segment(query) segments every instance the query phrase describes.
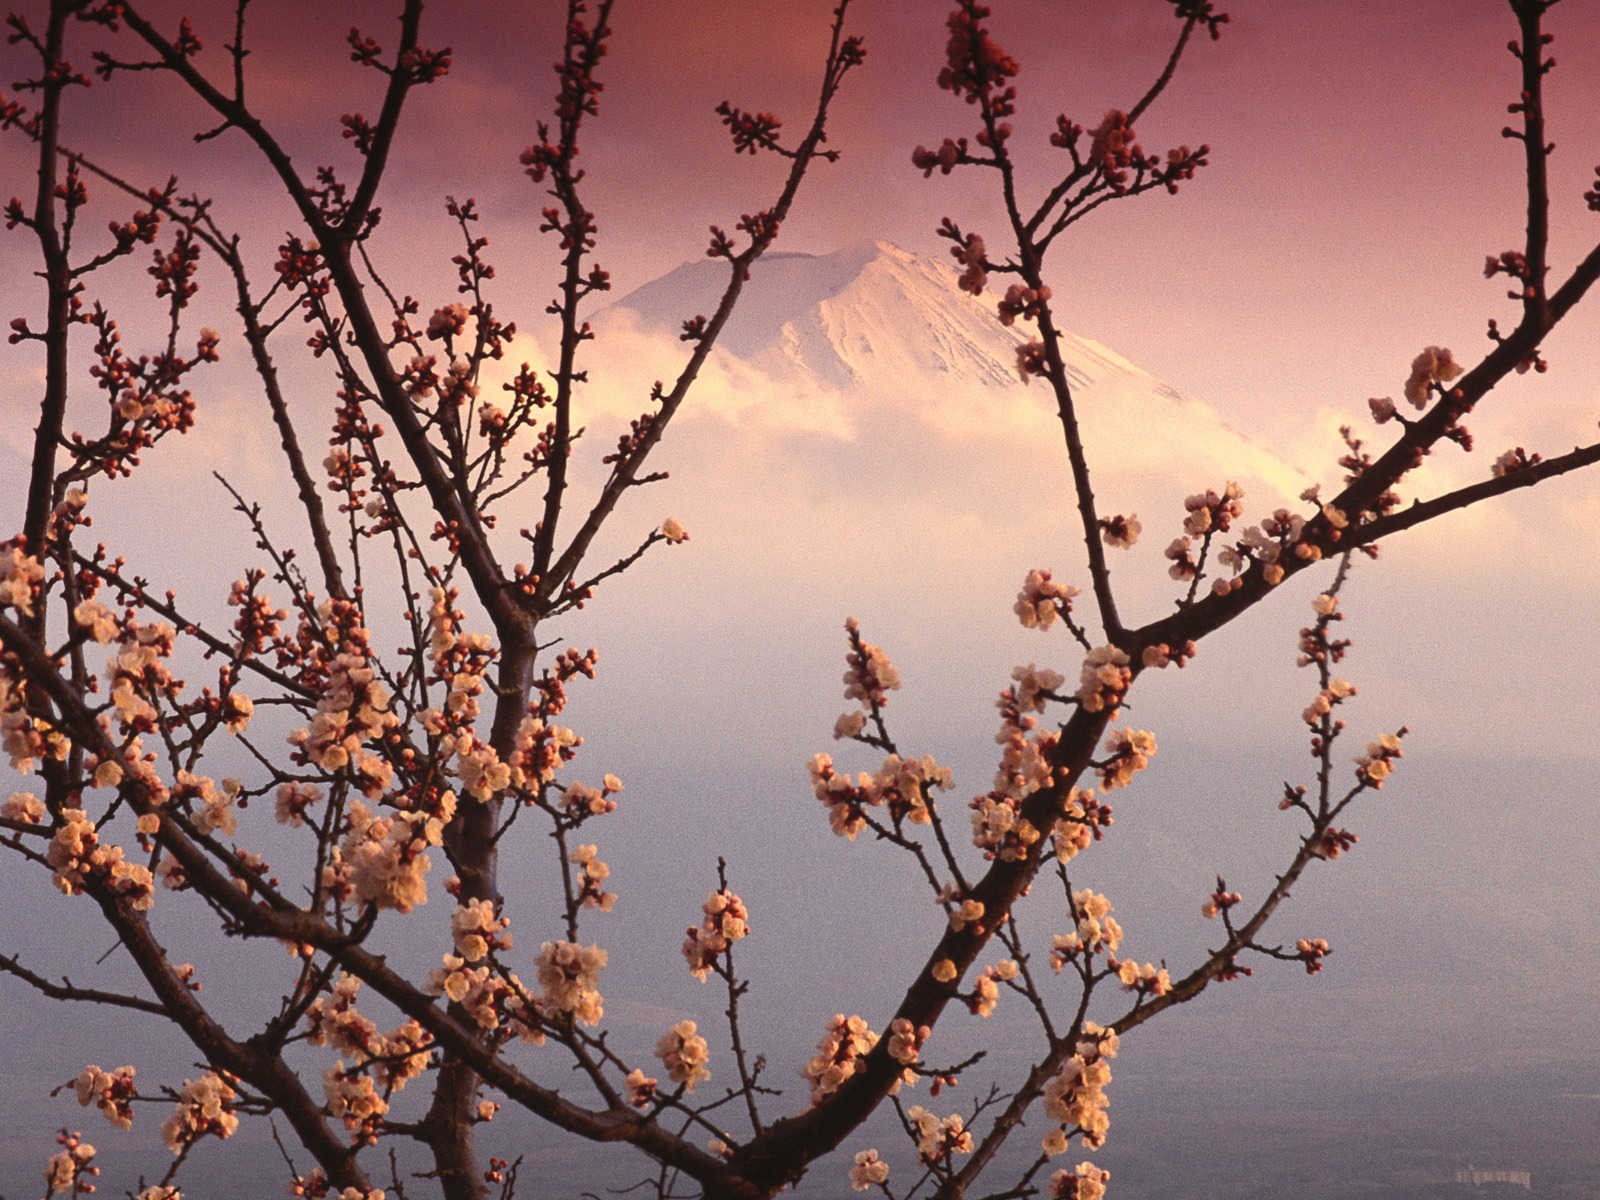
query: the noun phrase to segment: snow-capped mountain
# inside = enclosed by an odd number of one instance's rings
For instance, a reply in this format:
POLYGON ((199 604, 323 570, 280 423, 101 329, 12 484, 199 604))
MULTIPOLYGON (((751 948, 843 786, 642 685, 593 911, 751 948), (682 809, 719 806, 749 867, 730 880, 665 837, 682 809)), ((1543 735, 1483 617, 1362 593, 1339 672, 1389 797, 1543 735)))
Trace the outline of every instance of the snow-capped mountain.
MULTIPOLYGON (((1021 383, 1016 370, 1016 349, 1032 332, 998 323, 993 295, 975 297, 959 289, 957 272, 944 262, 879 242, 866 242, 826 255, 775 253, 761 259, 718 343, 714 358, 734 385, 731 401, 741 417, 759 407, 768 421, 790 417, 799 425, 851 439, 876 416, 893 412, 935 432, 958 438, 1024 437, 1059 455, 1060 433, 1046 387, 1021 383)), ((1294 496, 1306 483, 1297 469, 1227 424, 1210 405, 1182 394, 1095 341, 1064 333, 1063 350, 1096 476, 1159 472, 1193 490, 1248 476, 1265 481, 1282 496, 1294 496)), ((596 316, 599 345, 622 328, 675 340, 686 317, 711 313, 726 281, 726 264, 705 260, 684 265, 634 291, 596 316)))

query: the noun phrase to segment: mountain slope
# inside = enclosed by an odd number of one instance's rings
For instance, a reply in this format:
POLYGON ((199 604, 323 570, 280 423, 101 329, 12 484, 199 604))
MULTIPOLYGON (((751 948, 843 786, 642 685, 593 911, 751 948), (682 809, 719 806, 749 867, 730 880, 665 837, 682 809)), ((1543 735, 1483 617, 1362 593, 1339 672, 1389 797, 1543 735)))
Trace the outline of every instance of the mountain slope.
MULTIPOLYGON (((766 406, 812 414, 805 426, 831 425, 840 437, 851 438, 877 414, 895 413, 939 435, 961 439, 1024 438, 1059 453, 1060 435, 1046 387, 1023 385, 1016 372, 1016 349, 1031 335, 1020 325, 1007 328, 995 318, 994 296, 974 297, 959 289, 956 272, 946 264, 882 242, 867 242, 826 255, 775 253, 760 261, 719 341, 715 359, 737 385, 740 412, 754 402, 752 376, 766 383, 766 406)), ((1063 333, 1062 346, 1093 465, 1112 474, 1183 468, 1189 491, 1246 476, 1264 480, 1283 496, 1294 496, 1306 482, 1294 467, 1227 424, 1209 405, 1182 394, 1097 342, 1063 333)), ((605 308, 594 320, 601 339, 623 327, 648 335, 675 337, 685 318, 711 312, 727 277, 724 264, 705 261, 684 265, 605 308)))

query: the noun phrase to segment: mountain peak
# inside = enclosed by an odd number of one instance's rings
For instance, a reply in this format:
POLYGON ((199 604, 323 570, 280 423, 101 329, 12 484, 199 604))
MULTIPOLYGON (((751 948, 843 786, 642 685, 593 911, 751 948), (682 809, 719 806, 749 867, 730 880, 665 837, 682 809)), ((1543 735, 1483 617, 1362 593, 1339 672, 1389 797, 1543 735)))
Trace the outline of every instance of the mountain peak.
MULTIPOLYGON (((954 267, 881 240, 865 240, 828 254, 776 251, 761 258, 717 344, 736 358, 772 370, 786 370, 833 388, 897 386, 900 378, 929 375, 953 384, 989 388, 1018 386, 1015 349, 1027 339, 1022 330, 998 324, 992 295, 974 296, 961 290, 954 267)), ((614 314, 626 314, 644 331, 676 333, 688 316, 711 313, 726 283, 726 266, 703 259, 683 265, 623 297, 596 316, 599 324, 614 314)), ((1070 377, 1075 386, 1089 386, 1111 375, 1135 375, 1182 404, 1187 400, 1102 345, 1067 334, 1061 335, 1070 377)))
MULTIPOLYGON (((866 240, 829 254, 773 252, 756 264, 736 311, 722 332, 718 345, 737 358, 771 369, 784 368, 832 388, 888 384, 891 371, 929 372, 964 383, 992 387, 1016 382, 1015 351, 1021 337, 995 322, 992 307, 958 289, 956 272, 943 264, 883 241, 866 240)), ((710 313, 726 282, 726 266, 706 260, 684 265, 627 295, 596 319, 603 322, 608 312, 625 313, 646 330, 675 331, 687 316, 710 313)))
MULTIPOLYGON (((914 412, 920 422, 971 435, 1054 414, 1044 387, 1027 388, 1016 373, 1017 349, 1032 335, 1025 327, 1000 324, 993 294, 975 296, 960 289, 958 272, 945 261, 870 239, 827 254, 773 252, 758 261, 714 352, 718 362, 732 360, 789 395, 788 404, 841 415, 846 430, 870 410, 914 412)), ((1237 457, 1241 469, 1273 479, 1280 493, 1293 496, 1305 485, 1295 469, 1227 424, 1211 407, 1180 393, 1101 344, 1063 332, 1059 341, 1083 426, 1102 448, 1137 446, 1182 462, 1202 444, 1215 449, 1216 471, 1237 457)), ((677 335, 685 318, 712 312, 728 280, 726 263, 707 259, 685 264, 617 301, 594 317, 601 334, 609 321, 627 322, 646 335, 677 335)))

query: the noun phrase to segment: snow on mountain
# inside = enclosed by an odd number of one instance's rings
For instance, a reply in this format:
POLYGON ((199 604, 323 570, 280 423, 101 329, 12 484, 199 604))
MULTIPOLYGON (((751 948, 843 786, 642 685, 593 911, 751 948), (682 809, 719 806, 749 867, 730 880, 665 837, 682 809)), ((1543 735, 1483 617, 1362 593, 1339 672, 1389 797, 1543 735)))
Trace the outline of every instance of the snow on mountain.
MULTIPOLYGON (((1027 334, 998 322, 993 298, 967 295, 948 266, 883 243, 867 243, 825 255, 773 254, 758 262, 738 307, 652 463, 672 477, 633 495, 597 561, 621 559, 670 514, 688 526, 694 541, 605 586, 612 599, 595 607, 600 640, 615 656, 653 662, 672 655, 686 713, 727 693, 729 663, 758 663, 785 676, 785 700, 723 710, 731 733, 769 742, 772 727, 830 728, 838 689, 836 659, 819 653, 838 642, 838 621, 856 613, 903 665, 961 712, 983 712, 1012 666, 1042 652, 1010 615, 1018 586, 1033 567, 1084 585, 1084 543, 1059 419, 1048 387, 1016 376, 1016 348, 1027 334), (672 598, 649 627, 607 622, 647 585, 672 598), (820 711, 776 717, 774 711, 820 698, 820 711)), ((1309 480, 1273 452, 1231 428, 1211 406, 1181 394, 1102 345, 1069 335, 1063 338, 1100 513, 1137 515, 1145 533, 1133 550, 1113 555, 1112 568, 1130 621, 1164 614, 1181 592, 1161 551, 1181 532, 1185 496, 1235 480, 1245 488, 1246 524, 1296 500, 1309 480)), ((726 264, 708 260, 680 267, 595 314, 580 403, 593 440, 580 451, 591 460, 612 447, 619 425, 647 410, 650 382, 672 379, 689 352, 678 336, 684 319, 711 312, 726 280, 726 264)))
MULTIPOLYGON (((890 413, 940 440, 1021 442, 1045 450, 1060 464, 1061 432, 1044 385, 1023 385, 1016 372, 1016 349, 1030 334, 997 321, 993 296, 975 297, 960 290, 952 267, 883 242, 866 242, 826 255, 774 253, 759 261, 713 356, 729 387, 720 407, 726 415, 794 425, 852 440, 890 413)), ((1163 483, 1191 491, 1247 477, 1266 482, 1281 500, 1295 496, 1308 482, 1294 467, 1227 424, 1212 407, 1175 390, 1097 342, 1064 333, 1063 350, 1096 477, 1161 474, 1163 483)), ((674 340, 686 317, 711 313, 726 281, 726 265, 708 260, 686 264, 636 290, 595 316, 599 346, 624 331, 674 340)))
MULTIPOLYGON (((761 260, 718 344, 745 361, 837 388, 863 387, 930 373, 954 383, 1000 388, 1016 382, 1013 354, 1023 339, 965 300, 949 267, 883 243, 865 242, 825 256, 778 252, 761 260)), ((630 294, 615 306, 631 313, 643 328, 668 329, 683 321, 687 309, 710 313, 725 282, 725 268, 709 262, 687 264, 630 294)))

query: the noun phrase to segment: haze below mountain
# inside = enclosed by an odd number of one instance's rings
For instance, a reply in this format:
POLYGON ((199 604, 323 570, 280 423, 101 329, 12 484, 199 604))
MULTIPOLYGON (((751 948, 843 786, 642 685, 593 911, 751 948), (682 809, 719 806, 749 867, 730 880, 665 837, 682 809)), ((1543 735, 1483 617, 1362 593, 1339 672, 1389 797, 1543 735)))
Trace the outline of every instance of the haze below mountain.
MULTIPOLYGON (((890 415, 933 437, 995 443, 1025 441, 1055 458, 1057 473, 1064 468, 1060 428, 1044 384, 1024 385, 1017 372, 1017 350, 1029 337, 1021 326, 1003 326, 995 317, 995 297, 966 294, 950 265, 882 242, 866 242, 826 255, 773 253, 759 263, 716 345, 713 368, 737 386, 732 394, 695 395, 694 409, 742 421, 808 430, 848 442, 859 441, 890 415)), ((1266 481, 1279 496, 1293 496, 1307 484, 1300 471, 1229 425, 1213 408, 1164 384, 1105 346, 1067 333, 1061 341, 1086 440, 1098 448, 1097 469, 1115 491, 1139 492, 1124 475, 1146 476, 1169 465, 1197 480, 1222 472, 1266 481)), ((594 321, 599 337, 608 340, 634 335, 676 335, 687 315, 712 313, 728 278, 725 264, 708 260, 681 266, 602 310, 594 321)))

